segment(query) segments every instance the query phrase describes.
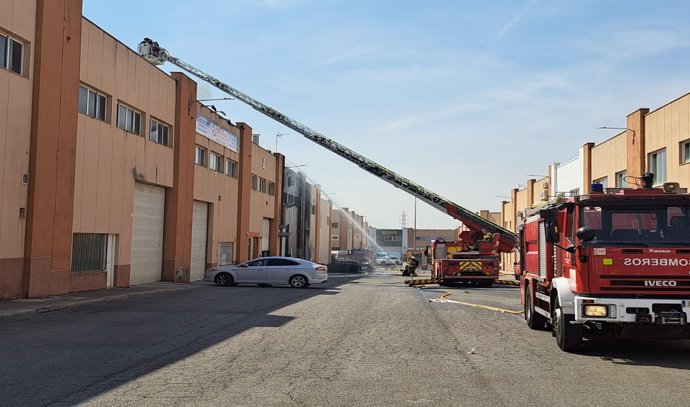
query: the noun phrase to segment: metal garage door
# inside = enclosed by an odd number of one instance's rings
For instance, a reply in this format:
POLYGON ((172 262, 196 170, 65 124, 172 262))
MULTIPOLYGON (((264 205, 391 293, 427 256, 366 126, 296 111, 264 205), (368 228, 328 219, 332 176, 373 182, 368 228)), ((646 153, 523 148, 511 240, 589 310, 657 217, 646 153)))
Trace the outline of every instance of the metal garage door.
POLYGON ((144 184, 136 183, 134 194, 133 221, 132 232, 131 255, 130 285, 160 281, 162 266, 163 240, 165 193, 164 188, 157 187, 144 184))
POLYGON ((190 281, 195 281, 203 279, 203 274, 206 267, 207 237, 208 211, 208 204, 204 202, 194 201, 193 206, 192 242, 191 255, 190 281))

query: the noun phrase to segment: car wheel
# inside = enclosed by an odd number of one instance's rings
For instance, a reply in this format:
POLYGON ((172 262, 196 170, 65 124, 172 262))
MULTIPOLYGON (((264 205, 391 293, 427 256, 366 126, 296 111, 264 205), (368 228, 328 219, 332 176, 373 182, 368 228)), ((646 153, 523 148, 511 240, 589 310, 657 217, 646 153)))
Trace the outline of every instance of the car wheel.
POLYGON ((299 275, 293 275, 289 280, 289 284, 294 288, 306 288, 308 285, 308 281, 306 277, 298 274, 299 275))
POLYGON ((231 275, 227 273, 221 273, 215 276, 214 283, 220 286, 231 286, 233 283, 233 279, 231 275))

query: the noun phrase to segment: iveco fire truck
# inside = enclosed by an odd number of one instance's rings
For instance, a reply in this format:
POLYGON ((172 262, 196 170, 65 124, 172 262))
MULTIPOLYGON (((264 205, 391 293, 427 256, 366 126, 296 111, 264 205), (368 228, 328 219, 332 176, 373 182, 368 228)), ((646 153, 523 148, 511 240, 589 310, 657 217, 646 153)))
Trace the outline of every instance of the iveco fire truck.
POLYGON ((519 227, 519 261, 516 267, 527 324, 532 329, 552 328, 558 346, 566 352, 576 351, 583 343, 583 339, 594 335, 631 336, 662 338, 690 338, 688 319, 690 312, 690 196, 675 183, 666 183, 660 188, 653 188, 653 174, 647 173, 640 178, 641 188, 603 188, 601 184, 594 184, 588 194, 564 198, 532 211, 519 227))
POLYGON ((456 277, 462 276, 466 279, 472 280, 480 278, 491 282, 498 277, 498 265, 497 261, 499 252, 511 252, 516 244, 516 234, 476 214, 374 162, 299 122, 235 89, 212 76, 170 54, 155 41, 147 38, 139 44, 138 51, 141 56, 153 64, 159 65, 168 62, 192 74, 276 121, 301 134, 308 139, 357 165, 361 168, 396 187, 407 192, 439 210, 462 222, 471 234, 465 235, 465 241, 459 242, 454 248, 441 256, 442 250, 434 251, 435 255, 432 267, 439 272, 434 275, 442 279, 444 275, 456 277), (469 250, 470 246, 474 244, 474 235, 490 232, 495 238, 491 245, 486 245, 482 252, 469 250), (492 267, 476 266, 485 263, 488 255, 492 260, 492 267), (460 248, 464 248, 466 253, 459 254, 460 248), (472 263, 467 261, 472 259, 477 259, 472 263), (461 263, 466 265, 459 269, 461 263))

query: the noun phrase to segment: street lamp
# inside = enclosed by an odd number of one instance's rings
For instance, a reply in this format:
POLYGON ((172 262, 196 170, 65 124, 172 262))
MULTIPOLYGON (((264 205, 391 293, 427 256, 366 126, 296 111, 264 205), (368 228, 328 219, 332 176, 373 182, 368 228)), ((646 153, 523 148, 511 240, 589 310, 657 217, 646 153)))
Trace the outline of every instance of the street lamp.
POLYGON ((278 152, 278 139, 283 137, 283 136, 288 134, 286 133, 277 133, 275 136, 275 143, 276 147, 275 148, 275 152, 278 152))
POLYGON ((632 141, 633 145, 635 143, 635 139, 636 133, 634 129, 627 128, 615 127, 601 126, 603 127, 597 127, 597 129, 611 129, 622 130, 631 131, 632 133, 632 141))

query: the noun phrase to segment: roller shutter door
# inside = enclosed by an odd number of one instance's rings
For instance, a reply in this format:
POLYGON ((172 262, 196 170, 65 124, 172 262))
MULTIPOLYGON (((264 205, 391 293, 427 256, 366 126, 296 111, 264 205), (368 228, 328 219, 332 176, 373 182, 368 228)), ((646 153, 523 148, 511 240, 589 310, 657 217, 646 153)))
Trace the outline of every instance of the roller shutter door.
POLYGON ((161 279, 163 246, 163 239, 165 196, 165 189, 145 184, 135 183, 133 215, 131 256, 130 281, 131 285, 160 281, 161 279))
POLYGON ((192 242, 191 255, 190 281, 195 281, 203 279, 203 274, 205 270, 206 266, 207 238, 208 210, 208 204, 204 202, 194 201, 193 206, 192 242))

